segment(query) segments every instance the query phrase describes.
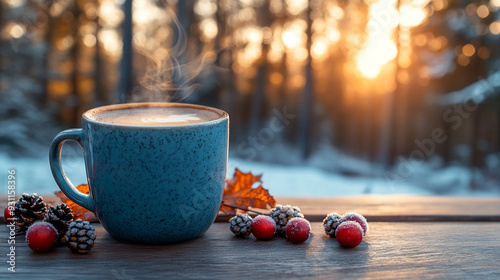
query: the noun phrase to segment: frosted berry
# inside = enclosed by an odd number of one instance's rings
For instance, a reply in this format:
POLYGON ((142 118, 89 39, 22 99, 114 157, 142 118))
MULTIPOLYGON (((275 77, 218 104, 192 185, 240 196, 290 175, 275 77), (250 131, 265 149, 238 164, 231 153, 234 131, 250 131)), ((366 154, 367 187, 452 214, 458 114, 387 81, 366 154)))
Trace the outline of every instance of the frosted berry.
POLYGON ((26 241, 30 249, 36 252, 44 252, 49 250, 53 247, 57 240, 58 233, 55 227, 51 224, 47 222, 36 222, 29 227, 26 233, 26 241))
POLYGON ((311 226, 309 222, 303 218, 293 218, 288 221, 286 228, 286 235, 287 239, 294 243, 300 243, 304 242, 309 238, 311 229, 311 226))
POLYGON ((14 216, 14 206, 10 205, 9 205, 5 208, 4 213, 4 218, 7 223, 14 221, 12 220, 14 216))
POLYGON ((363 236, 365 236, 369 229, 367 221, 361 214, 354 212, 349 212, 345 214, 344 214, 342 218, 340 219, 339 223, 342 223, 346 221, 354 221, 359 223, 363 230, 363 236))
POLYGON ((363 230, 360 224, 355 221, 345 221, 338 226, 336 232, 336 238, 339 243, 343 246, 349 248, 355 247, 359 245, 362 241, 363 237, 363 230))
POLYGON ((272 239, 274 235, 276 230, 276 224, 274 220, 270 217, 265 215, 259 215, 253 219, 252 226, 251 230, 256 239, 263 240, 267 240, 272 239))
POLYGON ((277 204, 276 207, 270 210, 270 214, 271 218, 273 218, 276 223, 277 227, 276 234, 280 235, 284 235, 286 230, 285 229, 287 224, 289 220, 295 217, 304 218, 304 216, 301 212, 300 208, 297 206, 285 205, 281 205, 277 204))

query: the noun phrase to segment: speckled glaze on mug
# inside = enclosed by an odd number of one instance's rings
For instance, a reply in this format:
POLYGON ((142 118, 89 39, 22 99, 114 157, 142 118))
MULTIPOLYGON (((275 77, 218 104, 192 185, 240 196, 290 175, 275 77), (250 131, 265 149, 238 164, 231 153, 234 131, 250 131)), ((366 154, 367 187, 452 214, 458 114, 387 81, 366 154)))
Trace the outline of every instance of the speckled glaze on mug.
POLYGON ((61 132, 54 138, 50 151, 50 163, 53 175, 60 188, 71 200, 96 214, 105 229, 115 238, 125 241, 140 243, 166 243, 184 241, 200 236, 209 228, 216 218, 221 201, 225 177, 228 151, 228 114, 218 109, 196 105, 169 103, 135 103, 104 106, 84 112, 82 119, 82 129, 72 129, 61 132), (101 111, 150 106, 157 107, 182 106, 215 112, 221 117, 207 122, 182 125, 164 126, 137 126, 119 125, 97 122, 88 117, 101 111), (76 141, 83 147, 90 195, 86 195, 78 191, 65 175, 61 165, 60 153, 63 145, 66 140, 76 141))

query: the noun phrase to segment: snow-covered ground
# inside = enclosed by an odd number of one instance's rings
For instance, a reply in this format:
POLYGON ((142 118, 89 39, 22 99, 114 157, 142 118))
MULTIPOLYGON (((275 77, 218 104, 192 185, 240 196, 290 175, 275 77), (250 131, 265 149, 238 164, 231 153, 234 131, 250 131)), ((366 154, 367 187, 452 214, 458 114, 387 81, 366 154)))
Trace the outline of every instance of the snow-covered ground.
MULTIPOLYGON (((320 197, 349 196, 363 194, 407 194, 434 195, 438 194, 468 196, 500 196, 500 187, 478 190, 470 190, 471 173, 467 168, 457 166, 445 168, 439 171, 426 170, 425 166, 417 170, 410 177, 395 183, 390 183, 382 176, 367 177, 342 175, 338 173, 325 171, 313 166, 287 166, 249 161, 230 157, 228 165, 228 176, 231 177, 236 167, 245 172, 251 172, 255 174, 262 174, 263 186, 269 190, 273 196, 300 197, 320 197)), ((6 182, 9 169, 16 169, 17 179, 17 194, 24 192, 44 194, 49 194, 59 190, 53 179, 47 158, 12 158, 5 154, 0 154, 0 178, 2 185, 7 186, 6 182)), ((78 150, 70 148, 68 154, 73 156, 62 158, 65 172, 75 185, 86 182, 83 158, 78 156, 78 150)), ((7 192, 6 187, 3 192, 7 192)))
POLYGON ((374 193, 381 194, 392 194, 396 193, 411 194, 419 194, 423 195, 432 194, 432 192, 403 182, 395 186, 390 184, 383 178, 370 178, 358 176, 354 177, 326 171, 310 166, 287 166, 247 161, 233 158, 229 160, 228 171, 230 177, 235 168, 238 168, 244 172, 250 171, 255 174, 263 174, 262 180, 264 188, 268 188, 271 194, 276 196, 291 197, 322 197, 345 196, 374 193))

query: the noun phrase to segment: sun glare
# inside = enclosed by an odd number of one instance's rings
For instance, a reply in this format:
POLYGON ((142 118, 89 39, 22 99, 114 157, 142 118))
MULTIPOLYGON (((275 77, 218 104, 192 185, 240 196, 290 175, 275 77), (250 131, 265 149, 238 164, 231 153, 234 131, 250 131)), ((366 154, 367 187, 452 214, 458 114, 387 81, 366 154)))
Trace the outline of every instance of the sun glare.
POLYGON ((201 21, 199 26, 202 33, 204 37, 210 40, 214 39, 217 35, 218 33, 218 29, 217 24, 215 20, 211 18, 208 18, 201 21))
MULTIPOLYGON (((403 28, 408 28, 420 25, 427 18, 427 13, 425 7, 430 1, 426 0, 409 2, 400 6, 398 14, 395 0, 378 0, 369 5, 369 13, 370 17, 365 31, 370 35, 362 48, 355 56, 356 67, 363 76, 370 79, 376 78, 380 73, 384 65, 393 60, 398 53, 398 49, 395 43, 395 29, 398 24, 403 28)), ((404 65, 409 67, 410 60, 408 59, 404 65)), ((408 49, 410 37, 408 36, 407 41, 408 49)))
POLYGON ((381 38, 378 40, 372 41, 361 51, 357 54, 356 58, 356 64, 358 68, 362 75, 368 78, 373 78, 377 77, 380 72, 383 65, 392 60, 396 57, 398 51, 394 43, 390 39, 386 38, 381 38))
POLYGON ((377 77, 380 72, 381 68, 381 64, 377 63, 376 62, 371 60, 371 57, 366 54, 366 52, 360 52, 356 57, 356 65, 358 69, 363 76, 367 78, 373 79, 373 78, 377 77))
POLYGON ((410 5, 406 4, 408 5, 402 5, 400 8, 400 22, 401 26, 410 27, 416 26, 422 23, 424 19, 425 19, 427 15, 425 9, 421 7, 410 5))
POLYGON ((298 43, 298 39, 294 32, 291 30, 287 30, 283 32, 282 37, 283 43, 289 48, 293 48, 297 46, 299 42, 298 43))
POLYGON ((326 57, 328 49, 328 40, 325 38, 320 38, 316 40, 312 46, 311 50, 311 54, 313 58, 319 60, 325 57, 326 57))
POLYGON ((380 0, 370 5, 369 12, 370 17, 365 31, 370 35, 365 43, 363 48, 355 55, 355 59, 356 67, 363 76, 367 78, 372 79, 378 76, 382 69, 382 66, 396 57, 397 52, 397 48, 392 40, 394 29, 396 25, 394 20, 391 17, 397 16, 394 0, 380 0), (379 16, 384 13, 385 18, 384 22, 380 22, 379 16), (388 6, 391 10, 389 12, 388 6))
MULTIPOLYGON (((404 45, 400 35, 398 51, 396 28, 408 30, 412 27, 420 25, 428 16, 426 7, 430 0, 401 1, 393 0, 364 0, 368 7, 368 19, 364 30, 354 31, 344 34, 339 26, 348 15, 346 6, 336 3, 329 3, 321 8, 323 13, 318 13, 318 7, 311 7, 314 13, 312 26, 311 49, 307 50, 307 21, 299 15, 304 13, 312 2, 305 0, 292 0, 280 1, 280 8, 297 17, 283 24, 263 28, 255 23, 256 11, 250 7, 254 1, 250 0, 230 19, 244 24, 233 33, 234 40, 241 48, 234 54, 239 66, 249 67, 264 55, 271 63, 279 63, 286 55, 286 62, 306 62, 309 56, 318 63, 328 58, 330 53, 337 51, 344 41, 355 46, 350 56, 351 64, 360 75, 368 79, 380 77, 385 67, 399 55, 397 62, 400 67, 408 68, 412 62, 411 55, 411 41, 415 40, 415 44, 422 46, 431 42, 423 35, 413 38, 408 35, 404 45), (262 44, 270 45, 268 51, 263 51, 262 44)), ((164 41, 168 41, 169 32, 157 32, 157 36, 164 34, 162 41, 157 43, 151 42, 151 35, 142 31, 147 25, 160 24, 167 26, 171 19, 150 0, 138 0, 133 2, 135 31, 134 40, 136 45, 156 51, 155 56, 162 58, 169 54, 159 47, 164 41)), ((198 26, 202 39, 206 42, 215 41, 220 31, 215 14, 219 8, 216 0, 196 0, 193 10, 200 19, 198 26)), ((98 40, 107 52, 120 53, 121 49, 119 34, 108 28, 99 31, 98 36, 88 36, 83 39, 86 46, 94 46, 98 40)), ((123 14, 114 3, 105 1, 99 8, 99 15, 109 14, 113 16, 105 19, 109 28, 119 25, 123 20, 123 14)), ((492 34, 500 34, 500 22, 493 22, 488 27, 492 34)), ((479 16, 487 15, 487 6, 476 9, 479 16)), ((11 36, 20 36, 22 30, 13 28, 11 36)), ((468 46, 463 52, 466 58, 471 52, 468 46)), ((443 0, 435 5, 444 6, 447 2, 443 0)), ((24 0, 8 0, 13 4, 24 0)), ((492 0, 492 6, 496 5, 500 0, 492 0)), ((271 0, 273 6, 278 2, 271 0)), ((438 46, 437 41, 433 45, 438 46)))

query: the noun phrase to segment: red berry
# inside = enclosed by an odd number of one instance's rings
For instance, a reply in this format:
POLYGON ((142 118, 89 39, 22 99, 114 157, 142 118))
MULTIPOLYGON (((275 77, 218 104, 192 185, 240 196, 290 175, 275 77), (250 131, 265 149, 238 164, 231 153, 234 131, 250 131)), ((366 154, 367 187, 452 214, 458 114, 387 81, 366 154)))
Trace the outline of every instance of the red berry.
POLYGON ((36 252, 44 252, 49 250, 53 247, 56 242, 58 235, 57 231, 53 225, 47 222, 36 222, 27 229, 26 236, 26 241, 30 249, 36 252))
POLYGON ((274 220, 270 217, 265 215, 260 215, 256 217, 253 220, 251 228, 252 230, 252 234, 257 238, 255 239, 263 240, 267 240, 271 239, 274 235, 276 230, 276 224, 274 220))
POLYGON ((362 227, 363 231, 363 236, 365 236, 369 229, 367 221, 361 214, 354 212, 350 212, 345 214, 344 214, 340 220, 339 219, 339 223, 342 223, 346 221, 354 221, 358 223, 362 227))
POLYGON ((9 205, 5 208, 4 213, 4 218, 6 222, 11 222, 14 216, 14 206, 10 205, 9 205))
POLYGON ((362 242, 363 236, 363 230, 360 224, 354 221, 348 221, 341 223, 338 227, 336 231, 336 238, 341 245, 345 247, 350 248, 358 246, 362 242))
POLYGON ((300 218, 296 217, 298 218, 293 218, 289 220, 286 226, 286 236, 291 242, 296 243, 301 243, 306 241, 309 237, 311 229, 311 225, 310 224, 306 219, 300 218))

